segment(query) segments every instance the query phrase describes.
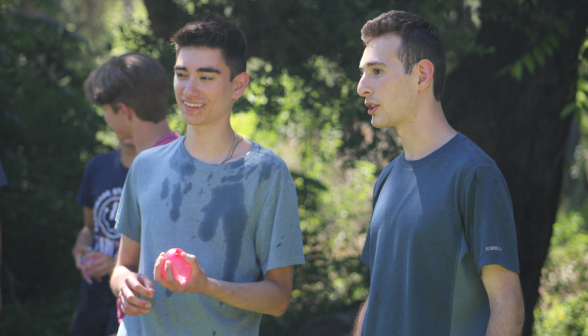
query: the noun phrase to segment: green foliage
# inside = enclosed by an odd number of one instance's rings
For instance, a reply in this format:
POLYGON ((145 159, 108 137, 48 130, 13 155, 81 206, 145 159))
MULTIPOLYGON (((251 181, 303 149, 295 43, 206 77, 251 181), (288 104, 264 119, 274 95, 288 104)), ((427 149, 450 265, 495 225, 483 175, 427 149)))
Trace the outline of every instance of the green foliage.
MULTIPOLYGON (((165 1, 179 10, 175 20, 150 21, 141 1, 62 1, 63 11, 52 1, 39 0, 43 15, 23 16, 19 11, 22 6, 21 0, 0 0, 0 155, 10 182, 10 187, 1 189, 0 208, 4 231, 4 262, 11 275, 3 273, 2 281, 5 303, 0 324, 0 333, 14 335, 65 335, 75 303, 78 276, 69 253, 81 224, 81 210, 74 200, 84 166, 91 157, 113 145, 112 135, 85 101, 81 89, 83 81, 95 63, 104 63, 109 56, 131 51, 145 52, 159 59, 167 70, 171 88, 172 69, 175 59, 166 34, 192 19, 212 13, 222 13, 237 22, 247 35, 251 57, 248 66, 252 81, 243 98, 237 101, 231 121, 237 132, 273 150, 287 162, 296 185, 307 263, 296 268, 292 303, 285 315, 279 318, 263 316, 261 335, 294 335, 301 326, 323 315, 356 309, 368 292, 368 271, 359 258, 371 212, 371 192, 377 173, 401 151, 393 130, 373 130, 361 98, 356 95, 357 67, 363 48, 358 34, 363 24, 381 13, 393 9, 407 10, 427 18, 439 28, 444 40, 450 72, 465 55, 494 53, 494 46, 481 46, 474 43, 479 27, 486 18, 507 20, 529 40, 514 56, 519 58, 505 71, 522 76, 526 71, 531 73, 546 62, 566 33, 565 21, 555 21, 549 13, 537 13, 532 21, 554 29, 537 32, 530 23, 517 21, 517 17, 537 6, 536 0, 518 0, 513 15, 505 15, 500 7, 479 18, 477 11, 480 0, 400 0, 339 1, 259 0, 228 1, 222 0, 187 0, 165 1), (59 17, 68 29, 48 19, 47 13, 59 17), (70 31, 76 31, 88 39, 87 43, 70 31)), ((583 252, 578 229, 564 224, 556 237, 568 237, 561 241, 554 238, 553 262, 547 265, 558 281, 543 284, 546 295, 540 307, 538 321, 543 334, 556 330, 580 330, 585 307, 573 302, 587 299, 560 284, 578 284, 579 278, 567 278, 554 266, 567 262, 576 273, 580 264, 571 264, 583 252), (566 325, 559 319, 561 302, 565 303, 566 325), (565 246, 575 246, 576 250, 568 251, 565 246)), ((588 80, 583 73, 573 111, 588 108, 588 80)), ((171 94, 169 123, 176 132, 184 133, 186 129, 171 94)), ((163 1, 144 1, 162 5, 163 1)), ((561 222, 579 222, 572 218, 561 222)))
POLYGON ((337 155, 342 136, 339 113, 352 97, 353 83, 327 64, 323 58, 318 57, 313 60, 316 71, 314 85, 310 85, 303 79, 284 72, 278 77, 273 77, 272 65, 259 59, 250 59, 249 66, 252 81, 243 98, 239 101, 231 120, 236 131, 273 150, 287 162, 296 185, 307 263, 296 267, 292 302, 286 314, 278 318, 267 316, 262 320, 261 335, 293 335, 299 327, 319 316, 354 309, 367 296, 369 283, 366 276, 367 270, 359 260, 371 211, 372 186, 375 181, 376 167, 372 162, 356 161, 354 168, 342 169, 343 162, 337 155), (323 91, 336 83, 340 85, 337 91, 328 93, 323 91), (322 88, 316 83, 323 82, 322 88))
MULTIPOLYGON (((86 46, 80 37, 71 33, 55 22, 43 16, 18 12, 20 1, 1 2, 0 9, 0 122, 0 156, 9 182, 8 186, 0 190, 0 210, 2 225, 2 267, 2 284, 4 304, 0 326, 0 334, 48 335, 59 333, 40 329, 33 311, 61 315, 54 321, 63 321, 71 317, 71 305, 35 308, 48 302, 56 302, 52 295, 77 286, 79 276, 74 267, 70 252, 76 235, 82 226, 82 208, 74 202, 84 167, 88 159, 104 149, 95 139, 95 133, 104 125, 86 102, 81 87, 88 72, 83 61, 88 55, 86 46)), ((46 326, 50 327, 56 323, 46 320, 46 326)))
POLYGON ((570 23, 573 18, 573 14, 568 12, 561 16, 558 12, 545 10, 536 0, 520 0, 516 3, 511 1, 497 1, 489 7, 496 6, 493 10, 487 11, 486 15, 494 21, 507 23, 513 31, 520 35, 522 41, 520 50, 513 50, 513 54, 516 58, 498 72, 498 77, 508 74, 520 82, 524 73, 533 74, 536 69, 544 65, 546 61, 560 46, 562 41, 569 38, 569 29, 570 23), (521 15, 503 15, 504 12, 516 13, 521 15))
POLYGON ((554 225, 554 232, 551 242, 551 247, 549 255, 542 272, 541 286, 539 290, 541 297, 540 301, 534 313, 535 317, 534 331, 537 336, 558 335, 580 336, 588 334, 588 231, 583 218, 577 213, 564 214, 560 213, 558 220, 554 225))
POLYGON ((58 336, 69 335, 69 328, 72 316, 77 300, 77 290, 64 290, 48 295, 44 295, 22 301, 9 301, 10 296, 3 297, 5 303, 2 308, 2 319, 0 319, 0 331, 1 335, 20 336, 30 335, 33 336, 41 335, 46 336, 58 336))
POLYGON ((572 153, 567 153, 569 163, 564 175, 563 184, 564 204, 564 208, 568 210, 579 211, 585 216, 588 215, 588 182, 587 173, 588 141, 588 39, 586 39, 583 46, 580 51, 579 56, 578 79, 575 94, 570 96, 571 102, 566 105, 560 114, 562 118, 575 113, 577 125, 579 126, 579 139, 572 153))

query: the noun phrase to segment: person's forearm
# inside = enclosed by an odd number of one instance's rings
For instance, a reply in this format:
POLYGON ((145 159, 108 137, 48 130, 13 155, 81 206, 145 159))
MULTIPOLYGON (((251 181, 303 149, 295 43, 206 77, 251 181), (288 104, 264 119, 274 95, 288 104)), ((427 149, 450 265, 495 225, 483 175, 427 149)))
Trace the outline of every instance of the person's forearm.
POLYGON ((285 312, 290 302, 291 294, 284 289, 275 281, 271 279, 266 279, 260 282, 246 283, 234 283, 208 278, 208 286, 203 294, 213 297, 221 301, 234 307, 259 313, 280 316, 285 312))
POLYGON ((111 274, 110 285, 111 289, 114 295, 118 298, 120 294, 120 290, 122 283, 128 274, 137 272, 135 271, 137 270, 132 270, 125 266, 119 265, 117 265, 114 269, 112 275, 111 274))
POLYGON ((518 304, 512 300, 499 303, 495 303, 491 305, 491 311, 486 336, 491 336, 508 335, 517 336, 521 335, 523 323, 524 323, 524 308, 522 304, 518 304))
POLYGON ((88 227, 84 227, 80 232, 77 237, 73 250, 74 254, 77 249, 82 248, 86 249, 86 248, 91 246, 93 241, 93 235, 91 231, 88 227))
POLYGON ((363 323, 368 304, 369 298, 369 296, 360 308, 357 318, 355 322, 353 333, 352 332, 353 336, 361 336, 362 332, 363 323))

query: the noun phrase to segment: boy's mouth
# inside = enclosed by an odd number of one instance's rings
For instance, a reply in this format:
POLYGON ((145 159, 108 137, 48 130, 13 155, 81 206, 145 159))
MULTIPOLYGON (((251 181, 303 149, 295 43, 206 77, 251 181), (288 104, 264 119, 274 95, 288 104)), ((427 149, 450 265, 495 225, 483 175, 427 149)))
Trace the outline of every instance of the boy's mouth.
POLYGON ((380 105, 372 103, 367 102, 366 101, 365 106, 368 107, 368 113, 369 115, 373 115, 377 109, 378 109, 380 105))
POLYGON ((203 106, 205 105, 203 104, 197 104, 189 103, 185 101, 184 100, 184 104, 188 107, 195 108, 199 108, 203 106))

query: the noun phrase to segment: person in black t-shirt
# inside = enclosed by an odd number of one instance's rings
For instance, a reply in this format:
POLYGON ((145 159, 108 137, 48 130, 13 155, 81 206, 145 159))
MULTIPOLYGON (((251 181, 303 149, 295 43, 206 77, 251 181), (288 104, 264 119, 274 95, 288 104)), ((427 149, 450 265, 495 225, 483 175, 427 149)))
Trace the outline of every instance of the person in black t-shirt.
POLYGON ((78 304, 71 326, 71 331, 74 336, 107 336, 116 334, 119 326, 116 299, 109 286, 109 280, 115 264, 120 244, 120 235, 115 228, 115 219, 121 194, 128 170, 138 152, 155 145, 161 145, 176 139, 179 135, 171 132, 166 120, 168 84, 165 72, 157 60, 148 55, 137 53, 129 53, 117 57, 113 57, 105 64, 93 72, 86 81, 84 87, 88 100, 104 109, 104 120, 117 136, 120 144, 120 149, 93 158, 86 168, 77 200, 84 208, 84 226, 79 234, 72 252, 76 266, 83 276, 78 300, 78 304))

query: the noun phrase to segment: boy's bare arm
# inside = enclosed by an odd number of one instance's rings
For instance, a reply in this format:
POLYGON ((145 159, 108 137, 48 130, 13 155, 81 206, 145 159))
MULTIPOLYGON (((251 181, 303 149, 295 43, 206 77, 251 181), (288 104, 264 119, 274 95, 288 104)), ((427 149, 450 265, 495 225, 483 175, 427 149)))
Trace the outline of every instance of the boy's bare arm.
POLYGON ((365 301, 360 308, 357 318, 354 325, 354 329, 352 333, 353 336, 361 336, 363 323, 368 304, 369 298, 369 294, 365 301))
POLYGON ((235 283, 209 278, 200 267, 195 256, 186 253, 182 253, 183 258, 192 266, 192 275, 183 286, 173 276, 170 263, 163 265, 163 252, 155 263, 154 276, 155 281, 173 292, 206 294, 232 306, 242 309, 275 316, 280 316, 285 312, 289 305, 291 297, 294 266, 286 266, 267 271, 263 281, 247 283, 235 283), (165 266, 167 282, 161 275, 161 269, 165 266))
POLYGON ((77 267, 81 272, 82 277, 89 283, 91 284, 93 278, 100 282, 102 277, 112 273, 115 262, 114 258, 106 254, 100 252, 94 251, 89 252, 89 248, 93 245, 93 234, 94 226, 93 209, 88 207, 84 207, 84 226, 78 235, 72 253, 77 267), (83 262, 84 258, 91 258, 89 263, 84 264, 83 262))
POLYGON ((112 291, 116 297, 120 298, 121 309, 126 315, 135 316, 149 313, 151 306, 150 302, 140 298, 139 294, 151 299, 155 291, 154 285, 149 276, 136 273, 139 265, 141 244, 131 239, 124 235, 122 235, 119 249, 118 258, 110 283, 112 291))
POLYGON ((502 335, 520 335, 524 321, 524 307, 521 287, 518 274, 498 265, 491 264, 482 267, 481 274, 482 280, 489 297, 490 309, 490 317, 486 334, 487 336, 502 335))
POLYGON ((81 271, 82 276, 88 283, 92 283, 90 276, 84 271, 82 263, 84 255, 88 252, 88 248, 92 246, 93 240, 93 235, 92 233, 94 224, 93 215, 93 209, 88 207, 83 207, 84 226, 77 236, 76 242, 72 250, 72 254, 74 258, 76 267, 81 271))

